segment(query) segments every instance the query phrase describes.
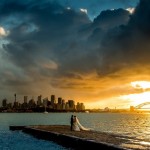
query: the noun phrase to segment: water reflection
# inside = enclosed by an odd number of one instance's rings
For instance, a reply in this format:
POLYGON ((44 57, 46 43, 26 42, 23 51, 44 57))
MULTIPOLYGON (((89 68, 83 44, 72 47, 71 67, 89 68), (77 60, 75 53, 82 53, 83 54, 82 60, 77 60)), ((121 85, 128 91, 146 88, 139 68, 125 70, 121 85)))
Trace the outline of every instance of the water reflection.
MULTIPOLYGON (((126 138, 130 141, 127 143, 123 143, 128 146, 127 147, 132 145, 134 147, 138 146, 141 150, 144 146, 146 150, 147 146, 150 150, 150 114, 133 114, 105 113, 74 113, 79 119, 81 124, 88 128, 91 128, 95 130, 103 132, 107 132, 120 135, 122 138, 126 138)), ((69 125, 70 123, 70 117, 73 113, 51 113, 44 115, 46 114, 40 113, 34 113, 28 114, 30 113, 8 114, 9 113, 3 114, 1 112, 0 117, 0 121, 1 119, 0 126, 0 137, 1 137, 6 134, 2 132, 8 132, 9 126, 12 125, 51 125, 56 124, 61 125, 59 124, 65 125, 69 125)))

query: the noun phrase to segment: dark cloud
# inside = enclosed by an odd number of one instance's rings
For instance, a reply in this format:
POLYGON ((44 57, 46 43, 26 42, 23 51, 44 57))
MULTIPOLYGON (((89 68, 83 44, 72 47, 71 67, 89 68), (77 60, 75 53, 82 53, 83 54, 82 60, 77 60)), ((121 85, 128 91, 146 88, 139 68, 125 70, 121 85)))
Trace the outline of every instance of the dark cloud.
MULTIPOLYGON (((74 87, 82 84, 78 83, 68 81, 65 86, 66 79, 73 80, 84 80, 84 77, 96 72, 99 77, 109 76, 119 71, 138 64, 149 64, 149 59, 150 53, 149 49, 150 45, 149 43, 150 31, 150 0, 141 0, 136 8, 135 13, 131 15, 129 12, 123 9, 119 9, 102 11, 99 16, 96 17, 93 22, 90 21, 86 13, 65 8, 57 2, 47 1, 28 1, 23 3, 20 1, 8 1, 0 5, 0 23, 9 31, 9 35, 4 39, 9 41, 5 45, 4 43, 3 48, 5 51, 5 57, 17 67, 21 68, 20 72, 24 73, 25 77, 20 79, 28 83, 29 82, 35 82, 40 80, 55 87, 74 87), (30 79, 25 80, 26 76, 30 79)), ((12 78, 11 81, 6 79, 8 86, 14 84, 18 85, 22 82, 15 80, 20 76, 16 73, 16 78, 12 78)))
POLYGON ((150 12, 149 1, 147 0, 141 0, 137 7, 136 8, 134 14, 131 15, 130 18, 129 22, 125 25, 121 25, 117 27, 115 27, 109 30, 108 31, 105 35, 100 42, 101 43, 99 49, 100 55, 104 56, 103 57, 101 68, 99 68, 99 71, 105 73, 103 74, 108 74, 113 73, 121 69, 127 68, 133 66, 142 64, 144 65, 149 64, 148 59, 149 61, 148 57, 150 56, 149 49, 150 45, 148 41, 149 41, 149 33, 150 27, 149 29, 150 12))
MULTIPOLYGON (((1 15, 4 20, 0 20, 4 27, 6 26, 10 33, 9 34, 6 39, 9 41, 8 44, 4 44, 3 47, 5 50, 8 59, 19 68, 23 68, 24 73, 29 76, 32 76, 32 78, 37 78, 34 76, 39 76, 38 81, 41 76, 49 76, 53 74, 53 69, 48 68, 44 68, 44 63, 46 63, 50 60, 56 62, 60 68, 64 65, 61 61, 64 56, 70 51, 69 58, 72 57, 71 51, 76 48, 76 43, 77 33, 79 29, 86 24, 91 22, 88 17, 85 13, 79 11, 77 12, 71 9, 71 10, 64 8, 57 3, 53 2, 48 2, 42 3, 44 2, 35 3, 35 1, 28 1, 28 3, 21 3, 18 1, 9 1, 2 6, 1 4, 1 15), (10 7, 12 5, 11 9, 6 9, 10 7)), ((11 79, 7 81, 7 86, 10 82, 10 86, 12 83, 20 84, 20 82, 14 79, 11 82, 11 79)), ((64 73, 65 74, 72 74, 70 73, 64 73)))
POLYGON ((137 30, 145 35, 148 35, 149 37, 150 33, 150 19, 149 21, 150 17, 150 4, 149 6, 150 2, 147 0, 141 0, 136 8, 134 15, 133 14, 130 20, 129 25, 132 29, 136 28, 134 29, 137 30))
POLYGON ((127 24, 129 19, 129 12, 125 10, 120 8, 121 9, 111 10, 102 11, 99 16, 94 19, 94 23, 92 23, 96 26, 98 26, 103 29, 110 29, 118 26, 127 24))
MULTIPOLYGON (((133 67, 133 68, 138 65, 141 67, 141 65, 149 65, 149 55, 150 57, 149 48, 149 23, 150 17, 149 19, 150 13, 149 4, 150 2, 147 0, 141 0, 135 10, 135 13, 131 15, 125 10, 120 9, 112 11, 105 11, 100 14, 94 21, 84 32, 90 32, 84 35, 89 35, 86 40, 82 43, 78 42, 80 46, 76 48, 76 52, 79 50, 83 50, 72 57, 74 58, 69 59, 68 64, 63 61, 66 67, 62 66, 63 70, 67 70, 73 72, 78 72, 82 74, 96 71, 100 75, 107 75, 112 74, 120 70, 133 67), (105 32, 103 29, 101 20, 103 20, 103 24, 106 24, 108 29, 105 32), (86 45, 82 44, 86 41, 86 45), (93 25, 96 24, 96 27, 93 25), (115 22, 116 24, 112 24, 115 22), (77 55, 80 54, 80 56, 77 55), (113 29, 112 26, 113 25, 113 29)), ((71 54, 74 51, 72 50, 71 54)))

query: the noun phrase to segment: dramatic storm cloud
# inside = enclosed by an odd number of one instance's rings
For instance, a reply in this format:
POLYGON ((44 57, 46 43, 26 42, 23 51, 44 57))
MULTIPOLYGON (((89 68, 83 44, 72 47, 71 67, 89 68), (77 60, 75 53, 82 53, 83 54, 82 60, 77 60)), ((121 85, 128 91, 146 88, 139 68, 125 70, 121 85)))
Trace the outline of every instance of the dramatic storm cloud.
MULTIPOLYGON (((21 95, 27 94, 32 95, 55 93, 68 97, 78 93, 80 91, 81 98, 86 96, 90 98, 94 96, 103 98, 109 96, 118 95, 115 85, 117 86, 123 94, 135 92, 139 92, 129 88, 130 92, 120 85, 139 78, 136 74, 141 71, 146 78, 149 73, 150 63, 149 59, 150 53, 150 46, 149 42, 150 34, 150 0, 140 0, 133 13, 131 12, 130 1, 116 1, 126 6, 126 8, 121 8, 105 10, 101 11, 92 21, 90 18, 88 12, 92 11, 82 5, 76 9, 63 4, 58 1, 38 1, 31 0, 27 1, 7 0, 0 4, 0 37, 1 41, 0 52, 1 64, 0 77, 0 83, 1 95, 4 96, 4 94, 16 92, 21 95), (100 89, 97 93, 91 92, 95 89, 100 89), (111 89, 113 92, 109 93, 111 89)), ((101 0, 101 4, 105 3, 101 0)))
POLYGON ((104 57, 104 61, 107 60, 104 62, 105 66, 107 61, 108 67, 109 65, 113 65, 118 69, 122 69, 138 65, 149 65, 149 54, 150 56, 149 49, 149 45, 150 47, 149 40, 149 30, 150 20, 149 22, 150 16, 149 17, 150 12, 150 8, 149 6, 150 2, 147 0, 141 0, 139 4, 135 10, 134 14, 130 16, 130 19, 127 25, 122 25, 109 31, 106 36, 103 40, 103 47, 105 50, 104 57))

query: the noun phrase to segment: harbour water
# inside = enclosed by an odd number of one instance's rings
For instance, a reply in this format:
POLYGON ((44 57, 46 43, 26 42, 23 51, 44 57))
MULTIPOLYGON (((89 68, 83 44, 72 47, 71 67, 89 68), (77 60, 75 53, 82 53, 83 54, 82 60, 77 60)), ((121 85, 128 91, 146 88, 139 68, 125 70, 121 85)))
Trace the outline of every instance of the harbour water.
POLYGON ((19 150, 17 149, 26 150, 34 150, 32 149, 41 150, 63 150, 67 149, 52 142, 37 139, 29 135, 23 133, 19 131, 10 131, 9 128, 10 125, 69 125, 70 121, 70 117, 72 114, 77 116, 79 119, 81 124, 86 127, 91 128, 94 130, 99 131, 120 135, 122 139, 123 138, 128 139, 128 142, 123 144, 122 146, 128 148, 145 150, 150 149, 150 114, 142 113, 137 114, 119 113, 50 113, 46 114, 42 113, 0 113, 0 150, 19 150))

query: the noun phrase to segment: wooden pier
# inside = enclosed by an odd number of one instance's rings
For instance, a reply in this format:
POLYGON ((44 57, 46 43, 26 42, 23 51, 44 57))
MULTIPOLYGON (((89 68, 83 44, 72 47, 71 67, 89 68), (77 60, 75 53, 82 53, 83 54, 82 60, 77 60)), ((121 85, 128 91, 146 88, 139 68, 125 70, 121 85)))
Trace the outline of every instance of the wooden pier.
POLYGON ((121 146, 121 144, 126 142, 126 140, 116 135, 113 135, 105 133, 94 131, 70 131, 70 127, 66 125, 49 125, 45 126, 42 125, 38 126, 10 126, 10 130, 14 131, 17 130, 22 130, 22 132, 29 134, 39 139, 42 139, 52 141, 56 143, 65 147, 70 148, 77 150, 90 149, 99 149, 118 150, 128 150, 121 146))

